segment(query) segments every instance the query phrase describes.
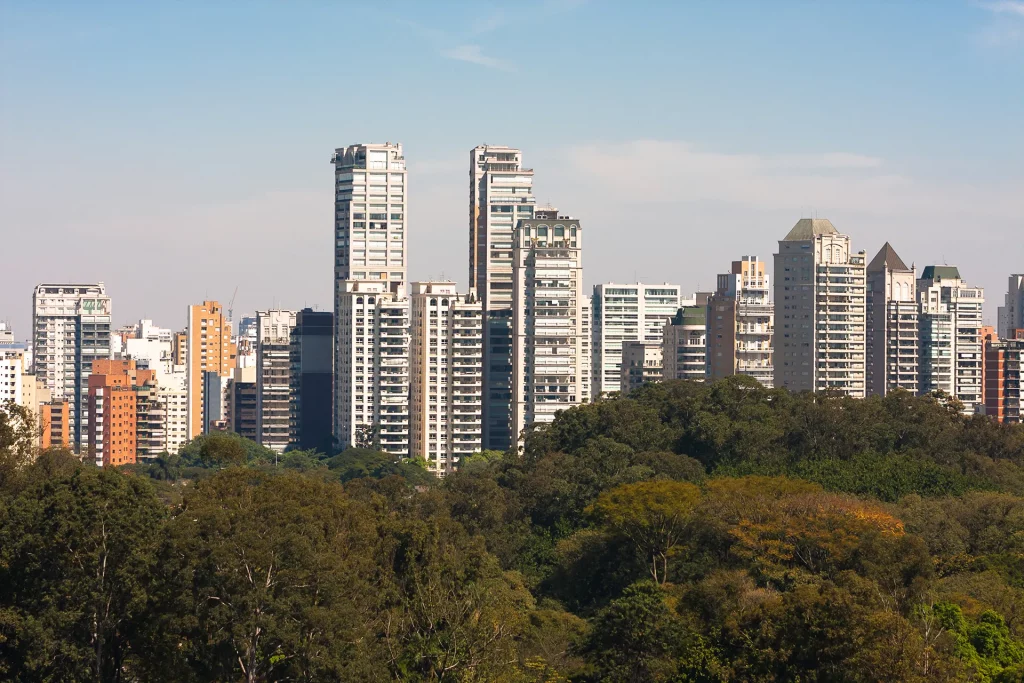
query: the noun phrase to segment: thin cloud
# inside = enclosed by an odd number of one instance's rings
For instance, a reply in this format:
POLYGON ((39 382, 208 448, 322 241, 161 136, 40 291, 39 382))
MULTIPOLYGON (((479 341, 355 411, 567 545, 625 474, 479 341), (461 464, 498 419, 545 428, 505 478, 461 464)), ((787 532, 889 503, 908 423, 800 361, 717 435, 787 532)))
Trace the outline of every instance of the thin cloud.
POLYGON ((471 29, 472 33, 477 34, 487 33, 495 30, 506 23, 506 16, 504 12, 499 10, 483 18, 474 21, 471 29))
POLYGON ((470 44, 463 44, 451 49, 442 51, 442 55, 447 58, 466 62, 494 69, 511 72, 516 70, 514 65, 508 62, 484 55, 480 45, 470 44))
POLYGON ((984 2, 980 3, 981 7, 991 12, 998 14, 1007 14, 1024 17, 1024 1, 1016 0, 1000 0, 992 2, 984 2))

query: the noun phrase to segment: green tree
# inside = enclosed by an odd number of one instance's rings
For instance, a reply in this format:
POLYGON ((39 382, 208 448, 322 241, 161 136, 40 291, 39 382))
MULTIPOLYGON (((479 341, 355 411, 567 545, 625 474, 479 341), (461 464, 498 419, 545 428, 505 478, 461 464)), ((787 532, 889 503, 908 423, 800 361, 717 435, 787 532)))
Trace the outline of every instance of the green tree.
POLYGON ((58 476, 29 487, 10 502, 0 525, 0 658, 7 680, 78 680, 121 681, 145 653, 141 632, 151 616, 147 610, 156 562, 155 551, 165 515, 146 481, 111 470, 98 470, 78 467, 67 476, 58 476))
POLYGON ((27 408, 9 401, 0 403, 0 491, 12 489, 23 468, 32 460, 35 423, 31 413, 27 408))
POLYGON ((639 554, 647 559, 652 579, 663 586, 669 579, 669 560, 680 548, 692 517, 693 511, 700 499, 700 489, 695 485, 682 482, 659 480, 622 485, 600 495, 589 511, 598 522, 630 539, 639 554))

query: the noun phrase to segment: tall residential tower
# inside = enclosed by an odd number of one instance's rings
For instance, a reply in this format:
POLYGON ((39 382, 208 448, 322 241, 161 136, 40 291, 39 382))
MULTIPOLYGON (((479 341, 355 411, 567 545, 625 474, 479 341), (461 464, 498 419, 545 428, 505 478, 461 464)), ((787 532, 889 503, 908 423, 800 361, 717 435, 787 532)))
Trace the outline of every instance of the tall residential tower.
POLYGON ((865 294, 866 260, 864 252, 853 253, 850 236, 840 234, 828 219, 800 219, 779 245, 779 251, 775 256, 775 273, 774 386, 795 391, 814 391, 835 390, 857 398, 865 397, 865 294))
POLYGON ((909 269, 887 241, 867 267, 866 314, 866 372, 867 390, 869 394, 884 395, 896 389, 917 393, 919 380, 918 343, 918 307, 916 293, 916 268, 909 269))

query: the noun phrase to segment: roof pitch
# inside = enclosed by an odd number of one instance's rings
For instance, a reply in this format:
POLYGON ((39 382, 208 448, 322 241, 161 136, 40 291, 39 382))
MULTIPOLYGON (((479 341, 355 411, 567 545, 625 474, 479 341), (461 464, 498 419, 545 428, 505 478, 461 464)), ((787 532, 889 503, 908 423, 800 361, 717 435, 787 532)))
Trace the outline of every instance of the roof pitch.
POLYGON ((884 270, 910 270, 887 241, 869 264, 867 268, 867 272, 874 272, 884 270))
POLYGON ((925 267, 922 273, 921 280, 928 280, 955 279, 960 279, 959 271, 957 266, 941 265, 930 265, 925 267))
POLYGON ((807 218, 799 220, 787 235, 783 241, 790 241, 809 240, 813 239, 817 236, 827 234, 839 234, 838 231, 828 219, 812 219, 807 218))

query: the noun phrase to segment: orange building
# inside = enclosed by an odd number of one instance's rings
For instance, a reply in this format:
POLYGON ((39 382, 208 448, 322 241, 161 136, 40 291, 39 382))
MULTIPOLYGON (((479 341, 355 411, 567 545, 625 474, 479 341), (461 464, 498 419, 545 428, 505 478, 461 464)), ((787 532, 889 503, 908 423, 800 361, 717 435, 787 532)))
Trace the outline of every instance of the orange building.
POLYGON ((985 336, 984 353, 983 382, 985 414, 1000 422, 1015 424, 1021 424, 1021 366, 1024 359, 1024 329, 1008 330, 1012 338, 999 340, 994 332, 985 336))
POLYGON ((172 339, 172 352, 173 364, 184 366, 187 362, 187 331, 174 332, 172 339))
POLYGON ((203 423, 204 391, 203 372, 215 372, 222 377, 230 375, 235 368, 237 351, 236 346, 231 341, 231 325, 224 314, 221 305, 215 301, 205 301, 201 304, 188 306, 188 325, 186 343, 188 386, 188 438, 192 439, 207 430, 203 423))
POLYGON ((155 377, 155 370, 138 370, 134 360, 117 360, 99 359, 94 361, 88 384, 88 400, 90 420, 88 427, 88 452, 90 457, 102 462, 103 466, 116 466, 136 463, 137 451, 138 407, 138 390, 155 377))
POLYGON ((55 448, 69 448, 71 439, 70 420, 70 407, 68 401, 62 400, 54 400, 40 404, 39 420, 41 433, 40 444, 42 449, 55 448))

